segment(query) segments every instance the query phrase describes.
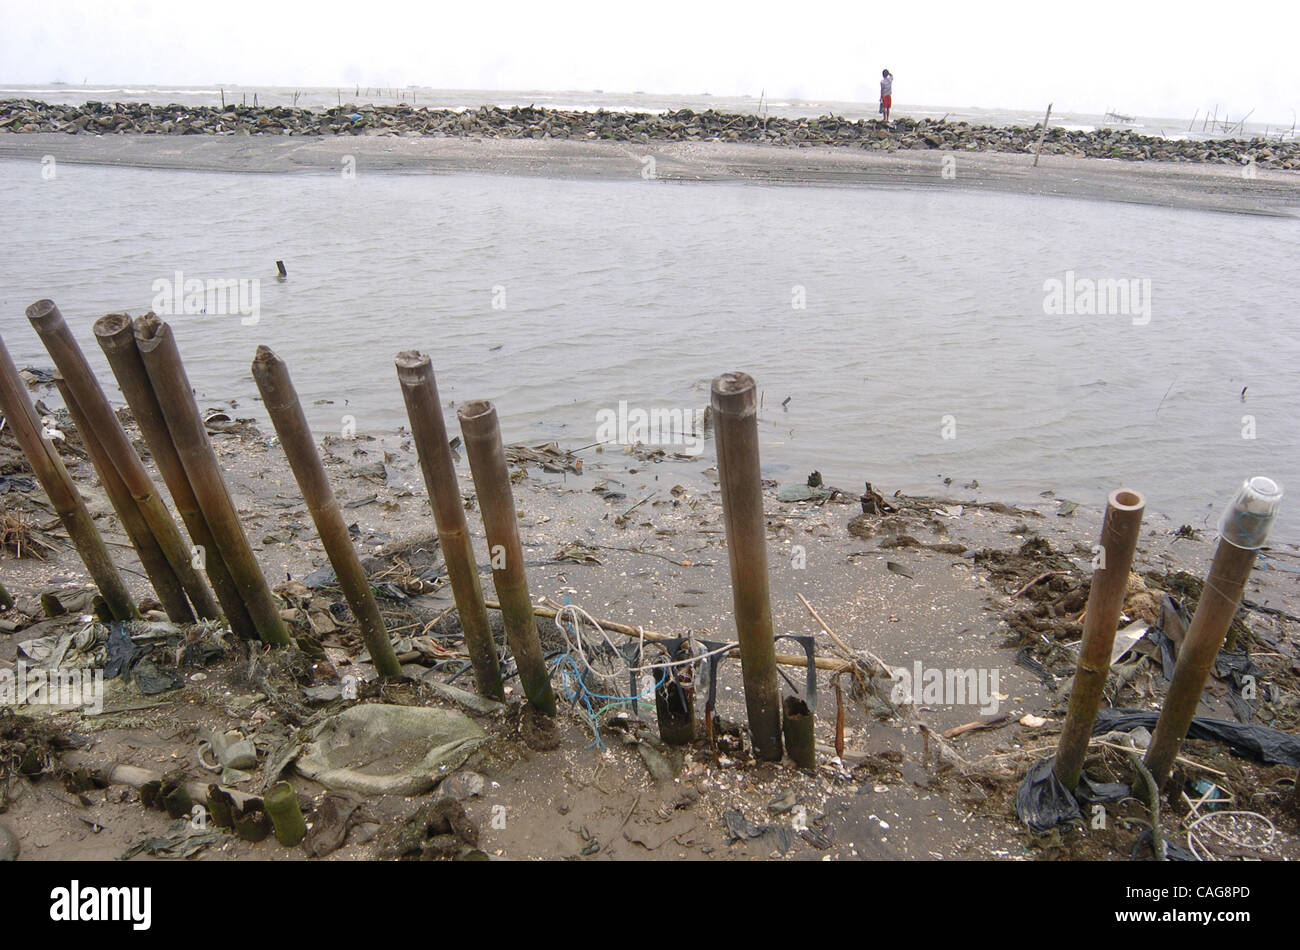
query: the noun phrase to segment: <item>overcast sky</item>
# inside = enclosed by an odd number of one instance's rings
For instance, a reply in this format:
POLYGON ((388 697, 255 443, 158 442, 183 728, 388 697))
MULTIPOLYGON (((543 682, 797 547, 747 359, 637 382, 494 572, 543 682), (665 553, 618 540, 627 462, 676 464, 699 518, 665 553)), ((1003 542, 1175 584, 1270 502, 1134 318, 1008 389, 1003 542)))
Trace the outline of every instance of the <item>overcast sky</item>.
POLYGON ((731 2, 652 0, 508 3, 490 2, 277 2, 270 0, 93 2, 5 0, 0 23, 0 82, 182 85, 379 86, 629 92, 744 94, 828 100, 875 101, 882 67, 896 73, 895 102, 905 105, 1039 109, 1052 100, 1058 112, 1121 112, 1177 118, 1215 106, 1234 118, 1253 108, 1252 121, 1289 125, 1300 106, 1300 3, 1086 2, 989 3, 906 0, 897 3, 731 2))

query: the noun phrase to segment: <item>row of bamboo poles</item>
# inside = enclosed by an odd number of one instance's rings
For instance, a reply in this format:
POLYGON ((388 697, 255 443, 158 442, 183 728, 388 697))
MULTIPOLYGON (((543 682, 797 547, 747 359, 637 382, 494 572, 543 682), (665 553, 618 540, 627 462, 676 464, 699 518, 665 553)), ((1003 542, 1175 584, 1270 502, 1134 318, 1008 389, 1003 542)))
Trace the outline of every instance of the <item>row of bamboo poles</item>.
MULTIPOLYGON (((47 299, 29 306, 25 313, 56 365, 56 382, 96 473, 168 617, 177 624, 223 618, 238 635, 280 647, 290 644, 289 632, 245 534, 201 419, 172 329, 151 313, 133 320, 125 314, 106 314, 92 328, 172 500, 189 542, 176 524, 58 308, 47 299)), ((738 372, 715 379, 712 392, 744 690, 755 752, 764 761, 782 757, 782 716, 768 582, 758 449, 756 384, 738 372)), ((419 352, 405 351, 394 360, 477 687, 486 698, 506 698, 499 654, 492 634, 431 361, 419 352)), ((556 701, 538 632, 497 412, 491 402, 475 400, 461 404, 457 413, 488 545, 497 603, 526 701, 541 714, 555 715, 556 701)), ((367 577, 353 546, 285 362, 263 345, 252 360, 252 374, 324 547, 379 675, 398 676, 401 670, 367 577)), ((0 338, 0 407, 101 594, 107 616, 118 621, 139 616, 125 584, 59 456, 45 434, 8 351, 0 338)), ((680 741, 690 738, 677 721, 692 705, 680 696, 664 735, 680 741)), ((811 742, 796 758, 810 760, 811 742)))
MULTIPOLYGON (((290 644, 289 632, 237 516, 191 390, 172 329, 151 313, 133 320, 125 314, 104 315, 92 328, 190 537, 187 545, 54 302, 42 299, 25 312, 58 369, 56 381, 101 483, 167 615, 178 624, 222 617, 238 635, 277 646, 290 644)), ((781 703, 777 664, 792 659, 775 653, 759 460, 757 386, 747 373, 727 373, 712 381, 711 401, 745 703, 754 753, 759 760, 779 761, 785 749, 800 766, 813 764, 812 710, 801 701, 781 703)), ((486 698, 505 699, 500 660, 489 622, 431 360, 416 351, 397 353, 395 365, 477 687, 486 698)), ((457 413, 483 522, 505 634, 528 703, 544 716, 556 714, 556 699, 543 656, 497 413, 490 401, 463 402, 457 413)), ((401 670, 372 590, 353 546, 285 363, 264 345, 256 350, 251 371, 334 571, 379 675, 398 676, 401 670)), ((1054 765, 1055 776, 1072 792, 1078 783, 1102 695, 1145 505, 1140 493, 1122 489, 1111 494, 1102 530, 1100 561, 1093 576, 1077 673, 1054 765)), ((1244 585, 1273 516, 1220 543, 1144 763, 1159 786, 1165 782, 1244 591, 1244 585)), ((0 407, 115 620, 139 615, 67 471, 43 430, 7 350, 0 338, 0 407)), ((662 737, 671 743, 694 737, 692 696, 663 687, 655 695, 662 737)), ((671 659, 680 659, 680 644, 667 647, 671 659)))

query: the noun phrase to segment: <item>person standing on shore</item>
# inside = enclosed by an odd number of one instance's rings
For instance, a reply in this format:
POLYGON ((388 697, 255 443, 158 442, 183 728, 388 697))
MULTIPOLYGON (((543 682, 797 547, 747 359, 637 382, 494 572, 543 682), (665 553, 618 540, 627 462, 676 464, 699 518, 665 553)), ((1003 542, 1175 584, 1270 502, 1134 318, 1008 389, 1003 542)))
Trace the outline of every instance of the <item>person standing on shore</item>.
POLYGON ((892 90, 893 74, 887 69, 882 70, 882 77, 880 85, 880 111, 884 121, 888 123, 890 119, 890 112, 892 104, 892 90))

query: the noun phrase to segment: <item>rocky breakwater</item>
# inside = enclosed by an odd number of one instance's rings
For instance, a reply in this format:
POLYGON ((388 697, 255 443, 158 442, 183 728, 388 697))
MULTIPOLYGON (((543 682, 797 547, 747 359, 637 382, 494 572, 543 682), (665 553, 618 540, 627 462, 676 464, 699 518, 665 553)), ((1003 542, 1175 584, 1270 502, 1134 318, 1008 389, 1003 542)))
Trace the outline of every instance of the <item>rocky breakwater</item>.
MULTIPOLYGON (((901 117, 888 126, 874 119, 850 120, 832 115, 798 119, 684 110, 659 114, 489 106, 462 111, 394 106, 346 105, 322 111, 284 107, 212 107, 88 102, 80 106, 52 105, 32 100, 0 100, 0 133, 64 132, 69 134, 248 135, 380 135, 609 140, 634 142, 697 141, 747 142, 791 146, 830 146, 893 150, 943 150, 1025 153, 1035 150, 1038 128, 1000 127, 901 117)), ((1087 131, 1050 128, 1043 145, 1043 153, 1134 161, 1196 162, 1300 170, 1300 142, 1261 139, 1171 140, 1112 129, 1087 131)))

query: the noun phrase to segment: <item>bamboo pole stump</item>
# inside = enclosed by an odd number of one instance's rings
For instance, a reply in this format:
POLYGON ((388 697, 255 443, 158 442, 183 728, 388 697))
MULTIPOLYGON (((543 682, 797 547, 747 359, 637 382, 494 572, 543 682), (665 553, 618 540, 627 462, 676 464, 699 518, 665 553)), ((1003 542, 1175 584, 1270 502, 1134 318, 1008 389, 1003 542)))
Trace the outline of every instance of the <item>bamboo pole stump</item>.
POLYGON ((497 649, 488 618, 449 443, 435 377, 429 357, 414 351, 404 351, 397 355, 395 362, 414 441, 434 516, 444 560, 479 692, 484 696, 500 701, 505 699, 497 649))
POLYGON ((0 407, 19 444, 113 617, 122 621, 139 616, 121 576, 57 452, 43 434, 42 427, 7 348, 0 337, 0 407))
POLYGON ((740 647, 743 685, 750 729, 757 759, 779 762, 782 756, 781 708, 769 590, 766 550, 766 528, 761 487, 757 421, 757 391, 755 381, 746 373, 727 373, 713 380, 710 403, 714 412, 718 462, 735 615, 740 647))
POLYGON ((401 669, 365 572, 361 565, 313 440, 307 420, 285 364, 267 347, 259 345, 252 363, 252 373, 283 449, 352 613, 357 619, 370 656, 379 674, 390 677, 400 675, 401 669))
POLYGON ((515 659, 524 693, 532 705, 545 715, 555 716, 556 702, 544 661, 525 572, 523 553, 518 531, 516 510, 496 410, 489 401, 475 400, 463 404, 457 412, 486 533, 496 592, 501 605, 507 640, 515 659))
POLYGON ((280 646, 289 646, 291 639, 278 607, 239 522, 237 513, 221 475, 220 466, 206 434, 175 340, 169 326, 151 313, 134 321, 134 331, 138 349, 161 408, 173 443, 206 521, 259 635, 264 642, 280 646))
POLYGON ((1110 669, 1114 640, 1121 614, 1145 506, 1144 498, 1134 490, 1118 489, 1109 496, 1101 533, 1099 561, 1093 573, 1086 610, 1086 620, 1075 679, 1071 690, 1066 720, 1059 741, 1053 771, 1066 788, 1073 791, 1079 782, 1092 731, 1110 669))

